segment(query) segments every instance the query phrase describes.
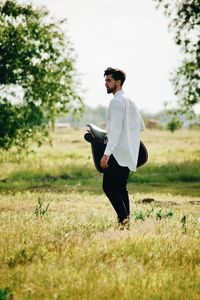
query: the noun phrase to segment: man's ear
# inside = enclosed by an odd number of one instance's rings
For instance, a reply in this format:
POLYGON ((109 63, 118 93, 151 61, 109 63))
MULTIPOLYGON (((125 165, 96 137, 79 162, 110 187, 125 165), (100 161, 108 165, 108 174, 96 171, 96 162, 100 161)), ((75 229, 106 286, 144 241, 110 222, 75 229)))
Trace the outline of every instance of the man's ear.
POLYGON ((121 81, 119 80, 116 81, 117 85, 117 86, 121 86, 121 81))

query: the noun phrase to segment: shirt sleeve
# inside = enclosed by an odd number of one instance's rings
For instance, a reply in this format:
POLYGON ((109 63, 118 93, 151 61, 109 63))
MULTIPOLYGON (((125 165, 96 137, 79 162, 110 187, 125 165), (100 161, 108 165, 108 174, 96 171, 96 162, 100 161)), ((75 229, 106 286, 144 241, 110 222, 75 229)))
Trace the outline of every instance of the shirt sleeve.
POLYGON ((145 125, 142 117, 141 116, 140 114, 140 127, 141 131, 144 131, 145 127, 145 125))
POLYGON ((109 107, 110 119, 110 125, 109 132, 108 141, 104 154, 107 155, 111 155, 112 153, 119 141, 122 130, 123 120, 124 115, 123 110, 123 104, 116 100, 115 100, 111 102, 109 107))

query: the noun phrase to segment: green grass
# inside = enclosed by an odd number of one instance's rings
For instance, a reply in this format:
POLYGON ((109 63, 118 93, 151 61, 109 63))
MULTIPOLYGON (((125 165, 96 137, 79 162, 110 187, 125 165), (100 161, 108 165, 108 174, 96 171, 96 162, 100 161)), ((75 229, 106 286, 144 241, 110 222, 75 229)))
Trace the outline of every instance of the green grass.
MULTIPOLYGON (((54 147, 52 148, 48 145, 44 145, 40 150, 36 149, 36 153, 17 161, 16 154, 11 152, 1 154, 1 167, 0 190, 11 190, 15 191, 28 190, 36 188, 56 191, 71 191, 73 187, 81 192, 85 190, 93 191, 97 193, 102 193, 101 185, 102 177, 94 168, 91 156, 90 145, 83 140, 84 130, 69 130, 64 133, 61 131, 53 134, 54 142, 54 147)), ((200 152, 199 148, 200 144, 200 135, 198 131, 181 130, 174 133, 163 131, 155 131, 147 130, 142 138, 147 146, 149 153, 149 160, 147 164, 139 169, 136 173, 132 173, 129 179, 129 188, 132 192, 136 185, 138 190, 147 191, 155 191, 155 187, 164 192, 167 190, 174 194, 181 193, 184 195, 198 196, 200 184, 200 152), (178 187, 182 185, 182 189, 178 187)))
POLYGON ((57 299, 96 300, 102 299, 145 300, 196 300, 200 298, 200 253, 199 249, 200 233, 200 165, 199 151, 200 135, 198 131, 181 130, 174 133, 163 131, 146 131, 142 138, 149 151, 149 163, 130 175, 129 187, 131 206, 131 231, 117 231, 116 215, 101 189, 102 175, 96 172, 93 166, 89 145, 83 139, 84 130, 67 130, 53 133, 54 147, 45 145, 28 157, 18 160, 14 152, 1 153, 0 160, 1 173, 0 182, 0 299, 45 300, 57 299), (151 203, 145 204, 143 199, 154 199, 151 203))

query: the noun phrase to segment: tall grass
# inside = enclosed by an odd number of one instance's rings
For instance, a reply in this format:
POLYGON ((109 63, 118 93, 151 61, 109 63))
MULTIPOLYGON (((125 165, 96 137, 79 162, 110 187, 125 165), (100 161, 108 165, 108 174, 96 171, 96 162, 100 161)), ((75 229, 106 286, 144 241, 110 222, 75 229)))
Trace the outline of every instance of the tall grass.
MULTIPOLYGON (((171 200, 170 196, 163 195, 156 204, 145 205, 140 203, 140 198, 145 196, 141 194, 136 195, 132 201, 131 230, 121 232, 117 230, 115 216, 107 200, 102 196, 95 196, 88 193, 74 193, 68 194, 19 192, 15 194, 8 194, 0 197, 1 216, 0 221, 1 234, 0 239, 0 288, 7 288, 19 299, 107 299, 198 299, 200 284, 200 261, 199 242, 200 236, 198 214, 195 206, 190 204, 188 197, 174 197, 173 216, 156 218, 156 213, 162 210, 163 214, 169 211, 165 204, 171 200), (49 203, 47 211, 43 214, 34 214, 38 203, 38 198, 42 199, 44 208, 49 203), (153 213, 144 219, 134 217, 135 213, 152 209, 153 213), (183 230, 181 219, 186 214, 186 231, 183 230)), ((150 197, 157 198, 152 193, 150 197)))
POLYGON ((199 188, 200 168, 199 148, 200 140, 198 131, 181 130, 174 133, 163 131, 146 131, 142 138, 149 151, 149 163, 130 176, 129 187, 131 206, 131 231, 118 231, 115 214, 109 202, 103 194, 101 186, 102 176, 94 168, 90 152, 90 145, 83 140, 84 130, 67 130, 53 133, 54 147, 44 146, 29 156, 19 160, 13 152, 2 153, 0 160, 1 173, 0 178, 0 300, 35 300, 63 300, 67 299, 82 300, 118 299, 129 300, 198 300, 200 296, 200 253, 199 249, 200 233, 200 195, 199 188))

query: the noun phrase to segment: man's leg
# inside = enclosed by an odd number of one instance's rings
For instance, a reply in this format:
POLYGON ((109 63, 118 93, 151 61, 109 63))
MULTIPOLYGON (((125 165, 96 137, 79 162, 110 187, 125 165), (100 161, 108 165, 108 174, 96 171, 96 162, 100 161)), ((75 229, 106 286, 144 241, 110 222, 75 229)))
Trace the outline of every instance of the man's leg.
POLYGON ((123 170, 123 174, 122 178, 121 187, 120 192, 121 190, 121 196, 123 200, 124 204, 125 205, 128 217, 130 216, 130 204, 128 192, 127 185, 129 175, 130 171, 128 168, 123 170))
POLYGON ((119 222, 122 223, 123 221, 124 220, 128 218, 130 213, 129 203, 128 192, 126 188, 127 180, 128 180, 129 170, 127 167, 120 167, 112 155, 109 161, 109 168, 105 170, 103 177, 103 189, 106 195, 109 199, 117 214, 119 222))

